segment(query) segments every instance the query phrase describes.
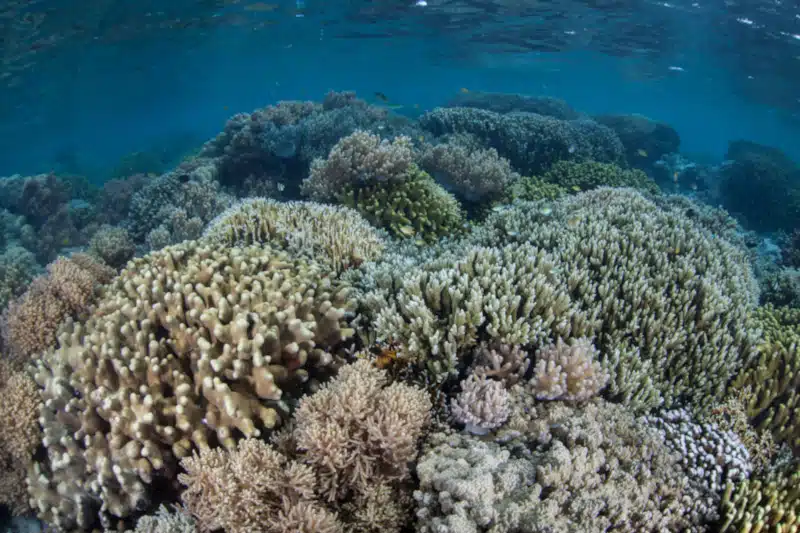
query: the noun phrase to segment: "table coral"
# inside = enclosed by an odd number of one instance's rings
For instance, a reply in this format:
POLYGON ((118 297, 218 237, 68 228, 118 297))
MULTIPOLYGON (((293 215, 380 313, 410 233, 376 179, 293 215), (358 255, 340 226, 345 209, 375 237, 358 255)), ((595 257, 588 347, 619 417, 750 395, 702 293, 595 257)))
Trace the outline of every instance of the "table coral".
POLYGON ((279 424, 288 411, 287 401, 315 387, 315 380, 332 367, 332 355, 325 351, 351 335, 344 316, 352 306, 346 284, 330 277, 330 271, 313 262, 295 259, 268 246, 233 247, 187 242, 133 260, 106 290, 90 319, 61 333, 59 347, 39 360, 36 375, 45 403, 41 416, 47 457, 36 464, 29 481, 33 504, 42 519, 59 527, 90 527, 99 508, 102 522, 126 516, 148 501, 148 484, 160 477, 172 477, 178 460, 196 450, 220 445, 231 449, 241 437, 260 437, 279 424))

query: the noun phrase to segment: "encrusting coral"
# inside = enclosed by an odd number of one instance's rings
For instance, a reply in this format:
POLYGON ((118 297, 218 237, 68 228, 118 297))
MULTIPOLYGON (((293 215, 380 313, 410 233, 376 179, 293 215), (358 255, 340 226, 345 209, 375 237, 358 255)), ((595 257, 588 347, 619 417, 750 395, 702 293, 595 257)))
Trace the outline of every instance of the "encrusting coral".
POLYGON ((344 207, 331 206, 309 202, 278 202, 264 198, 252 198, 244 200, 225 211, 210 223, 203 236, 204 240, 232 245, 268 243, 272 246, 285 249, 295 257, 300 256, 329 264, 338 272, 379 258, 384 247, 384 238, 354 210, 344 207))
POLYGON ((59 347, 37 361, 36 379, 45 402, 40 415, 47 456, 35 464, 28 481, 32 504, 41 518, 59 528, 89 527, 96 521, 98 509, 103 524, 128 515, 148 501, 148 484, 159 478, 172 479, 179 459, 194 450, 216 446, 235 447, 237 438, 263 436, 287 417, 289 400, 313 388, 334 362, 327 350, 354 333, 346 325, 345 315, 352 306, 346 284, 331 277, 328 269, 307 260, 296 260, 266 245, 245 247, 206 244, 189 241, 136 259, 110 284, 87 322, 66 328, 59 337, 59 347))

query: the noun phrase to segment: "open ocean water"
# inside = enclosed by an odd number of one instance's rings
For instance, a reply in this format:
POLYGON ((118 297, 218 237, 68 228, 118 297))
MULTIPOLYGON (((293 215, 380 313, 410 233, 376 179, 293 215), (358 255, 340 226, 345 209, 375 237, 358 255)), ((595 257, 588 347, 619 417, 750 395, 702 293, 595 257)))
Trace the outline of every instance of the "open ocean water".
POLYGON ((175 533, 342 533, 799 532, 800 520, 800 6, 787 0, 275 0, 0 0, 0 509, 4 531, 175 533))

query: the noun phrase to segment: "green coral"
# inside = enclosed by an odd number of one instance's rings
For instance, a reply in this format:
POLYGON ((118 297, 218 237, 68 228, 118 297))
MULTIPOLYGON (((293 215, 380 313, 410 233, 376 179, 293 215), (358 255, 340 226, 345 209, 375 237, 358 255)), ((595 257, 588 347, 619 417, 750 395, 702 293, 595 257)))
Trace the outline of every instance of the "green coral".
POLYGON ((539 177, 531 176, 523 176, 514 183, 508 190, 507 197, 507 201, 521 200, 525 201, 548 200, 555 200, 567 194, 568 189, 556 183, 549 182, 539 177))
POLYGON ((720 533, 779 533, 796 532, 800 527, 800 466, 791 464, 786 467, 770 472, 761 477, 745 480, 735 485, 729 483, 725 491, 721 508, 723 517, 720 533))
POLYGON ((757 429, 771 431, 776 443, 786 443, 796 450, 800 450, 800 309, 765 306, 755 312, 755 320, 764 332, 764 341, 758 348, 758 357, 736 377, 732 385, 733 390, 750 390, 749 401, 746 407, 746 412, 757 429))
POLYGON ((355 209, 374 225, 383 228, 396 237, 420 239, 427 242, 432 242, 443 236, 460 234, 465 228, 465 215, 456 198, 441 187, 425 172, 412 164, 403 179, 359 185, 349 185, 337 200, 344 205, 355 209))
POLYGON ((543 176, 544 181, 558 185, 568 190, 579 191, 594 189, 601 186, 620 187, 630 187, 652 193, 658 193, 659 189, 657 184, 642 171, 638 169, 624 169, 615 164, 592 161, 581 162, 565 161, 558 161, 543 176))

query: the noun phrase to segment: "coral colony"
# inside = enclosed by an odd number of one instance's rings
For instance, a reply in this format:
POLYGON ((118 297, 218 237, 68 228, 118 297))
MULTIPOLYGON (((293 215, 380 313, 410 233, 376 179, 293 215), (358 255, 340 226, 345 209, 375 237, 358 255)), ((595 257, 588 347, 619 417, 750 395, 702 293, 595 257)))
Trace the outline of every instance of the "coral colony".
POLYGON ((284 102, 231 118, 219 135, 165 174, 120 176, 97 188, 76 176, 11 176, 0 180, 0 303, 3 307, 0 368, 0 500, 13 516, 35 516, 52 532, 398 533, 797 532, 800 528, 800 297, 797 166, 776 150, 745 142, 733 142, 725 165, 698 165, 678 154, 680 137, 670 127, 639 116, 587 116, 560 101, 487 94, 408 119, 344 93, 330 93, 320 102, 284 102), (775 253, 765 253, 765 231, 785 231, 775 253))

